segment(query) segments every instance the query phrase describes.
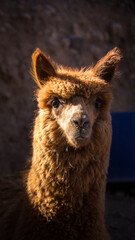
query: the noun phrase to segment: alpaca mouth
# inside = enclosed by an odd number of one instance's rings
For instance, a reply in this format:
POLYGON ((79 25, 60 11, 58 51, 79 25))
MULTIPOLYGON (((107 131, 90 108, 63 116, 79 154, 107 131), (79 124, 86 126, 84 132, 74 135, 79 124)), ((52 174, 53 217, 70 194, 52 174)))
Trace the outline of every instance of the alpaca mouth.
POLYGON ((83 133, 79 131, 75 133, 72 133, 68 134, 68 140, 70 145, 76 148, 79 148, 84 146, 87 145, 90 139, 90 135, 91 135, 89 131, 86 132, 88 133, 83 133))
POLYGON ((74 137, 74 142, 78 145, 83 145, 87 144, 90 138, 90 134, 88 132, 87 134, 85 133, 86 134, 81 133, 75 136, 74 137))
POLYGON ((78 142, 81 142, 85 140, 87 138, 83 136, 79 136, 74 139, 78 142))
POLYGON ((79 141, 84 141, 89 138, 90 138, 90 129, 86 129, 82 128, 84 129, 79 129, 79 130, 74 137, 76 138, 74 139, 77 139, 79 141))
POLYGON ((76 137, 75 136, 75 141, 78 143, 83 143, 84 141, 84 144, 87 140, 88 142, 89 136, 85 135, 87 136, 83 136, 81 135, 76 137))

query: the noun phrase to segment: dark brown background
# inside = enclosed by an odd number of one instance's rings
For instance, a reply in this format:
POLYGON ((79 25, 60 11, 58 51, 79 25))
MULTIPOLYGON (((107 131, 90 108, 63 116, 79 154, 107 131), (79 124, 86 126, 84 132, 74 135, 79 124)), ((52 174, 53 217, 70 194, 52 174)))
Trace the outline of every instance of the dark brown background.
MULTIPOLYGON (((135 111, 135 43, 135 2, 127 0, 121 1, 115 0, 111 1, 91 0, 57 0, 53 1, 39 0, 18 1, 2 0, 0 2, 0 174, 11 174, 18 170, 23 169, 27 158, 29 158, 31 151, 31 132, 33 124, 34 112, 36 109, 36 102, 32 96, 36 86, 29 73, 31 62, 31 56, 34 50, 38 47, 58 63, 74 67, 80 67, 93 65, 112 48, 117 46, 122 50, 123 59, 120 65, 120 71, 119 78, 113 81, 114 93, 115 98, 112 107, 112 111, 135 111)), ((123 239, 135 239, 135 235, 133 229, 135 222, 135 218, 131 217, 135 209, 135 205, 134 200, 128 199, 123 192, 117 195, 108 195, 109 210, 111 215, 108 219, 110 229, 116 240, 123 239), (123 198, 123 207, 121 211, 118 202, 120 203, 123 198), (130 200, 129 209, 124 213, 125 209, 130 200), (117 217, 117 207, 119 208, 120 213, 117 217), (121 217, 122 212, 126 215, 121 217)))

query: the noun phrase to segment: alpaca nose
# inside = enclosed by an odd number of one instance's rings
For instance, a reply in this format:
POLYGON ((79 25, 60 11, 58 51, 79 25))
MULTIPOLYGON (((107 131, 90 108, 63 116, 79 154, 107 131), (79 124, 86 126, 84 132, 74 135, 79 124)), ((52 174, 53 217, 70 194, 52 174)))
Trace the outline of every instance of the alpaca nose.
POLYGON ((72 118, 71 123, 74 127, 85 128, 90 126, 90 123, 87 115, 85 114, 80 115, 82 116, 77 116, 77 115, 72 118))

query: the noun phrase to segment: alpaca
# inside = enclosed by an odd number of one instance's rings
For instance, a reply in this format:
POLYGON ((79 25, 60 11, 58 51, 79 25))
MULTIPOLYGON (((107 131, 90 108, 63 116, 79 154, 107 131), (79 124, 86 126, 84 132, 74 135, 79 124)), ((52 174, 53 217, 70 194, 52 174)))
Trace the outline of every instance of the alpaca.
POLYGON ((109 240, 110 238, 105 226, 104 215, 106 177, 108 166, 112 132, 111 125, 110 106, 112 97, 111 82, 121 57, 118 48, 114 48, 93 67, 79 70, 67 68, 54 64, 39 48, 34 52, 32 56, 33 77, 39 87, 36 93, 39 109, 35 121, 33 133, 33 153, 31 161, 31 166, 22 174, 10 177, 6 177, 0 180, 0 235, 2 240, 25 240, 29 239, 34 240, 79 240, 109 240))

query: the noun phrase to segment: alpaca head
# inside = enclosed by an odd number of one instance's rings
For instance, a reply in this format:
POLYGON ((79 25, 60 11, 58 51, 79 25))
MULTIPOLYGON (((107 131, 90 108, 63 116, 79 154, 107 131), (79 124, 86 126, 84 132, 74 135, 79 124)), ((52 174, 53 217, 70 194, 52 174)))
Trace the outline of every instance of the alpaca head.
POLYGON ((37 94, 39 110, 39 115, 41 120, 40 125, 40 133, 46 135, 44 136, 46 143, 59 146, 71 146, 77 149, 88 145, 91 140, 94 136, 94 129, 97 123, 108 120, 111 98, 111 91, 110 82, 112 79, 121 57, 118 49, 115 48, 98 62, 95 67, 84 70, 71 69, 56 65, 43 53, 38 49, 34 52, 32 57, 33 69, 33 75, 35 80, 39 87, 37 94))

